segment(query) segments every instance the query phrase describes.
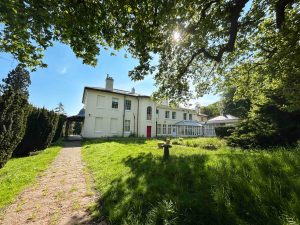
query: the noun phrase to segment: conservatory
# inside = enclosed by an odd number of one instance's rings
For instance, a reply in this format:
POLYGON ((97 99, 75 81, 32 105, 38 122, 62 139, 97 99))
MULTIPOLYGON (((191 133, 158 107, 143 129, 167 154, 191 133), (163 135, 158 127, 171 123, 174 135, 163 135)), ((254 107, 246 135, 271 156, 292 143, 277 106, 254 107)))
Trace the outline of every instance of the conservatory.
POLYGON ((173 125, 173 136, 203 136, 203 125, 200 123, 196 121, 187 120, 183 120, 173 125))

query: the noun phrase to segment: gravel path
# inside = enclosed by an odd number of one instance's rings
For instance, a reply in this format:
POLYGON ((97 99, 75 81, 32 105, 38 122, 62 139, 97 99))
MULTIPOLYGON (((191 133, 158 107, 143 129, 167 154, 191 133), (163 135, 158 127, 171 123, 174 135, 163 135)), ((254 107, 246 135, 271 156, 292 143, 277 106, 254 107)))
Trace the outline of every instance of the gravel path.
POLYGON ((31 224, 41 225, 45 224, 49 225, 62 224, 66 225, 83 224, 91 224, 91 219, 87 210, 88 206, 96 201, 96 196, 91 187, 91 182, 90 177, 86 171, 85 166, 82 160, 80 151, 81 149, 79 141, 74 141, 72 142, 66 142, 66 147, 63 148, 48 170, 47 169, 38 180, 37 184, 23 192, 16 201, 5 210, 3 221, 0 221, 0 224, 10 225, 31 224))

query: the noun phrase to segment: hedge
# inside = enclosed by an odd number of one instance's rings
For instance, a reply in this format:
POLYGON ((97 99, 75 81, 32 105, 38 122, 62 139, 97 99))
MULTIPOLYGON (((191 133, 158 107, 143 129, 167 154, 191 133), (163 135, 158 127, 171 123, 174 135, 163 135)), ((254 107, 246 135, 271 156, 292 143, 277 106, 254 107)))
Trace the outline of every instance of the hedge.
POLYGON ((235 128, 236 127, 230 126, 225 126, 221 127, 215 127, 215 130, 216 136, 221 138, 228 137, 232 134, 235 128))
POLYGON ((59 115, 53 111, 50 111, 44 108, 40 108, 32 107, 27 120, 27 126, 24 137, 20 144, 17 147, 13 153, 16 156, 23 156, 27 155, 31 152, 45 149, 49 146, 55 134, 59 118, 59 115))

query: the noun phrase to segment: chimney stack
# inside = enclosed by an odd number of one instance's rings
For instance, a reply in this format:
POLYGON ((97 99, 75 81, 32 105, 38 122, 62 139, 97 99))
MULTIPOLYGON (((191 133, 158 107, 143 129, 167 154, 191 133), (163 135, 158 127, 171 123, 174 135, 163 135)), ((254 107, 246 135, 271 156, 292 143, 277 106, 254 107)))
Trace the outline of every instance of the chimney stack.
POLYGON ((135 94, 135 88, 133 87, 131 91, 132 94, 135 94))
POLYGON ((113 83, 114 81, 112 77, 110 77, 107 73, 106 82, 106 87, 104 87, 108 90, 111 90, 112 92, 113 88, 113 83))

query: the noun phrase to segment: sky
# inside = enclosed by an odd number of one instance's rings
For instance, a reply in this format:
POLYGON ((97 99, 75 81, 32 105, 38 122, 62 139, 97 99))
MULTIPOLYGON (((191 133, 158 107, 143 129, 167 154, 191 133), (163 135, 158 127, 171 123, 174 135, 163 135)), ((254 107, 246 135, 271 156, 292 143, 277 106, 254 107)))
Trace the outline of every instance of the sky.
MULTIPOLYGON (((38 68, 36 72, 31 72, 31 84, 29 90, 29 100, 31 104, 40 107, 44 107, 48 109, 53 109, 57 106, 59 102, 63 103, 67 115, 76 115, 83 106, 81 102, 83 91, 85 86, 100 87, 105 87, 105 80, 107 73, 114 78, 114 88, 125 90, 130 90, 133 86, 137 93, 149 95, 156 89, 154 80, 149 74, 143 81, 133 82, 128 76, 128 72, 133 69, 138 62, 129 55, 128 58, 124 58, 125 50, 120 50, 116 56, 111 56, 109 51, 107 52, 103 50, 98 58, 98 65, 94 67, 83 64, 81 59, 77 58, 69 46, 60 43, 56 43, 53 47, 46 49, 43 61, 48 64, 48 68, 38 68)), ((18 62, 11 57, 11 55, 4 53, 0 53, 0 80, 6 77, 9 72, 15 68, 18 62)), ((219 97, 211 94, 203 96, 202 98, 193 100, 192 103, 198 102, 203 106, 219 101, 219 97)))

